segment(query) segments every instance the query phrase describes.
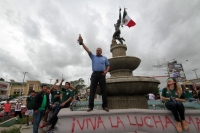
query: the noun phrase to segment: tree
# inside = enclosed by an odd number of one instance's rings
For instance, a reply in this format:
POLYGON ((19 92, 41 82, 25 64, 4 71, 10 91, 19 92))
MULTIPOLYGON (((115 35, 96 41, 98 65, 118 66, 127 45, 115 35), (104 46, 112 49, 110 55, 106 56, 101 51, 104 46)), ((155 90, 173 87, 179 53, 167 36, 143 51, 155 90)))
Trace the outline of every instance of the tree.
POLYGON ((6 81, 2 78, 0 78, 0 81, 6 81))
POLYGON ((79 79, 74 81, 70 81, 70 84, 76 88, 75 93, 76 94, 78 94, 79 90, 86 86, 84 83, 86 82, 81 78, 79 79))

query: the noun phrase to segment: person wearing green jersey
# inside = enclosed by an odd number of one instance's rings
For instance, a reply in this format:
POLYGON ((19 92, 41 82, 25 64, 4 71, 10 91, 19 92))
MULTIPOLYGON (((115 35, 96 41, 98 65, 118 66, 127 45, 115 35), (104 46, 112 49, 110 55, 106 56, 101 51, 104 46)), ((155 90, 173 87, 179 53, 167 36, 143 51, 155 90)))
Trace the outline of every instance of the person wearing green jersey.
POLYGON ((167 80, 167 84, 166 88, 163 89, 162 94, 162 100, 165 101, 165 105, 167 109, 171 111, 174 116, 175 119, 177 123, 176 124, 176 129, 178 132, 182 132, 182 128, 183 130, 187 130, 189 129, 187 124, 185 120, 185 108, 182 102, 186 102, 186 100, 183 92, 180 85, 178 84, 174 78, 168 78, 167 80))
POLYGON ((33 107, 35 95, 35 91, 33 89, 30 93, 30 97, 27 97, 26 102, 26 113, 25 111, 26 118, 26 122, 27 124, 25 125, 29 126, 29 116, 32 116, 32 125, 34 120, 33 113, 33 107))
POLYGON ((72 89, 73 90, 77 89, 73 86, 71 86, 69 82, 65 82, 65 86, 63 89, 62 86, 62 84, 64 80, 63 78, 60 84, 60 89, 61 87, 62 89, 62 94, 59 96, 63 97, 61 99, 61 104, 56 104, 56 105, 53 109, 54 111, 52 116, 49 120, 45 125, 45 126, 47 125, 51 125, 51 126, 48 131, 50 131, 54 129, 54 127, 58 120, 58 117, 57 116, 60 110, 60 109, 64 108, 68 108, 70 105, 74 95, 72 89), (70 90, 71 87, 72 90, 70 90))
POLYGON ((51 89, 51 104, 54 105, 52 104, 57 104, 61 102, 60 99, 61 90, 59 89, 58 88, 56 85, 58 83, 58 79, 57 79, 51 89))
POLYGON ((47 87, 47 92, 49 96, 50 105, 52 110, 50 112, 46 112, 44 116, 44 123, 40 125, 40 128, 42 128, 46 126, 45 122, 46 124, 48 119, 53 113, 55 108, 54 107, 58 104, 60 104, 60 97, 61 91, 59 90, 58 89, 56 85, 58 83, 58 79, 57 79, 51 88, 52 89, 48 89, 47 87))
POLYGON ((38 93, 35 97, 33 106, 34 114, 34 120, 33 129, 33 133, 38 133, 38 130, 39 124, 41 120, 45 113, 46 111, 47 113, 50 109, 49 99, 49 95, 47 93, 47 85, 43 85, 41 86, 42 90, 42 91, 38 93))

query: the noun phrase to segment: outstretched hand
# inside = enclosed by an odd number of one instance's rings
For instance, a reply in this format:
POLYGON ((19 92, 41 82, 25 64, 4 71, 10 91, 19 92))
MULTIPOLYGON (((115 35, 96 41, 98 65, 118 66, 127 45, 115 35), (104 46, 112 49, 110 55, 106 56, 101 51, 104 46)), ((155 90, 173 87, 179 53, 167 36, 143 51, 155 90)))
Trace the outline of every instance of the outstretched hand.
POLYGON ((83 40, 81 34, 79 34, 79 37, 77 41, 81 46, 83 44, 83 40))

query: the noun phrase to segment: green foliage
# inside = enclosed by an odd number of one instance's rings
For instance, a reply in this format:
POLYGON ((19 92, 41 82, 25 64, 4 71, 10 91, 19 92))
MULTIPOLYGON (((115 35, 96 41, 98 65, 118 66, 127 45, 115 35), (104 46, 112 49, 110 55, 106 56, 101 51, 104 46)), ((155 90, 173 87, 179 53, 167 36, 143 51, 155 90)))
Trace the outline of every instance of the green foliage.
POLYGON ((2 130, 1 133, 21 133, 20 130, 20 128, 14 127, 8 130, 2 130))
POLYGON ((0 81, 6 81, 2 78, 0 78, 0 81))
POLYGON ((10 96, 11 99, 18 97, 19 97, 20 94, 13 94, 11 95, 10 96))
POLYGON ((70 84, 76 88, 75 93, 76 94, 78 94, 79 90, 86 86, 84 83, 85 81, 81 78, 79 79, 74 81, 70 81, 70 84))

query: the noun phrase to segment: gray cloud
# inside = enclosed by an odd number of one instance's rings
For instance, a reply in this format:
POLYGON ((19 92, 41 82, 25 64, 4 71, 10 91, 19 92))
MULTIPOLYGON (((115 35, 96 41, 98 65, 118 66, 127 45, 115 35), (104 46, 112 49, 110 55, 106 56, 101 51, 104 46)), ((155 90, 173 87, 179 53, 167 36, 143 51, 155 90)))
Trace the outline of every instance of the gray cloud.
POLYGON ((94 54, 97 47, 102 47, 104 55, 111 59, 110 46, 114 29, 114 25, 118 18, 118 9, 119 5, 127 7, 127 11, 129 15, 137 24, 134 28, 125 27, 121 28, 121 36, 125 38, 125 44, 128 46, 127 55, 139 57, 142 61, 138 69, 134 71, 134 75, 142 75, 146 76, 161 75, 165 75, 165 68, 161 69, 152 68, 152 65, 156 63, 155 59, 162 59, 169 60, 176 58, 179 62, 183 64, 188 79, 195 78, 194 72, 191 70, 197 67, 200 71, 200 64, 198 58, 200 56, 199 51, 200 47, 199 42, 200 28, 199 23, 200 19, 199 15, 200 11, 198 7, 200 7, 200 2, 197 0, 190 1, 184 0, 172 1, 174 0, 165 0, 161 1, 151 0, 123 1, 101 1, 97 2, 89 1, 59 1, 41 1, 29 2, 21 1, 22 2, 14 1, 12 3, 6 2, 0 2, 1 7, 0 12, 1 19, 0 26, 2 33, 0 39, 1 52, 0 54, 1 76, 7 80, 14 79, 21 82, 23 76, 22 72, 27 71, 29 72, 26 79, 32 80, 39 80, 48 83, 50 78, 61 78, 62 72, 67 80, 75 80, 79 78, 84 78, 86 83, 91 72, 91 62, 89 57, 82 47, 76 41, 79 34, 82 34, 85 43, 94 54))

